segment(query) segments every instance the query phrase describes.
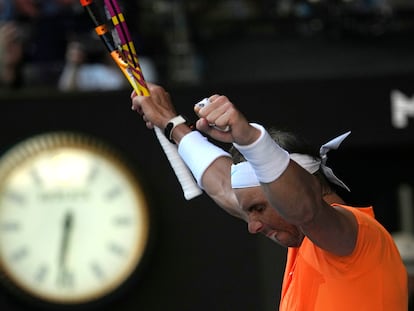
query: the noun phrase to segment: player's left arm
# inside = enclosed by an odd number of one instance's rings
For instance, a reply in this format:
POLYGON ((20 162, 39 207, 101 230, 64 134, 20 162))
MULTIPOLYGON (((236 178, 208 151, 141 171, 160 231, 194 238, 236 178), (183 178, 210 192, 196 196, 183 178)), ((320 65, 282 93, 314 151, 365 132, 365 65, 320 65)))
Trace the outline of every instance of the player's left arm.
POLYGON ((358 225, 355 216, 348 210, 338 207, 333 207, 324 200, 320 183, 316 177, 309 173, 295 162, 291 161, 282 175, 276 180, 270 183, 263 183, 262 187, 270 203, 281 215, 285 220, 301 228, 304 234, 318 246, 323 249, 339 256, 343 256, 350 255, 353 251, 356 244, 358 232, 358 225))
MULTIPOLYGON (((269 202, 286 221, 297 226, 318 246, 334 254, 342 256, 349 255, 354 250, 358 231, 356 219, 352 213, 344 209, 331 207, 324 199, 320 183, 316 177, 309 173, 295 162, 290 160, 288 155, 270 138, 266 141, 270 146, 264 145, 257 154, 257 141, 264 137, 258 127, 252 126, 243 115, 227 97, 215 95, 210 97, 210 104, 196 112, 200 117, 196 127, 219 141, 235 143, 236 148, 241 149, 245 146, 253 146, 253 158, 260 159, 261 164, 265 164, 261 174, 266 175, 272 175, 274 171, 279 171, 281 174, 264 182, 259 178, 262 182, 262 188, 269 202), (216 128, 230 127, 229 131, 225 132, 216 128), (269 171, 267 168, 269 162, 273 162, 269 171)), ((214 174, 220 174, 212 170, 211 187, 214 187, 214 174)), ((257 170, 255 174, 259 176, 257 170)))

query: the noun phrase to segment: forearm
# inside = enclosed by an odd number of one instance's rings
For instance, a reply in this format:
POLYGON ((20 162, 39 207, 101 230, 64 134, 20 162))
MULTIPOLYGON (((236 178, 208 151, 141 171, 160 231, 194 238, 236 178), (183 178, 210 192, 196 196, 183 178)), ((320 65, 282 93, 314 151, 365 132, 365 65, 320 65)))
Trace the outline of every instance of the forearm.
POLYGON ((191 129, 185 125, 180 125, 175 128, 172 134, 173 139, 179 146, 179 152, 184 161, 192 172, 198 183, 209 196, 221 207, 234 216, 241 218, 236 197, 231 186, 230 173, 232 162, 229 154, 220 148, 211 143, 198 132, 191 133, 191 129))
POLYGON ((305 225, 313 220, 319 209, 323 201, 322 199, 320 185, 315 177, 307 172, 294 161, 290 161, 289 165, 280 177, 273 181, 268 183, 261 183, 262 188, 270 203, 287 222, 299 226, 305 225))
POLYGON ((250 164, 269 202, 287 222, 297 225, 307 221, 312 218, 315 211, 315 205, 321 196, 318 188, 319 184, 315 178, 295 162, 290 160, 289 154, 276 143, 262 126, 256 124, 254 127, 260 130, 261 134, 258 139, 247 145, 241 145, 234 143, 234 145, 243 155, 250 164))
MULTIPOLYGON (((199 186, 221 207, 234 216, 241 217, 236 197, 231 186, 230 175, 232 161, 230 155, 220 148, 211 143, 197 131, 193 131, 187 124, 183 123, 173 127, 168 135, 171 139, 178 147, 179 154, 191 171, 196 179, 199 186)), ((152 84, 148 84, 150 90, 151 96, 137 96, 133 92, 132 97, 132 109, 137 111, 142 117, 148 128, 158 127, 164 129, 172 118, 177 116, 169 95, 162 87, 152 84)), ((205 123, 204 129, 209 129, 209 125, 207 119, 199 119, 197 123, 197 130, 204 131, 199 126, 205 123)), ((221 132, 221 134, 229 135, 231 134, 221 132)))
POLYGON ((231 186, 230 173, 232 162, 231 158, 225 157, 219 157, 209 166, 203 175, 202 180, 203 187, 205 191, 216 203, 230 214, 234 216, 239 218, 244 219, 244 215, 241 213, 241 209, 239 207, 237 199, 231 186))

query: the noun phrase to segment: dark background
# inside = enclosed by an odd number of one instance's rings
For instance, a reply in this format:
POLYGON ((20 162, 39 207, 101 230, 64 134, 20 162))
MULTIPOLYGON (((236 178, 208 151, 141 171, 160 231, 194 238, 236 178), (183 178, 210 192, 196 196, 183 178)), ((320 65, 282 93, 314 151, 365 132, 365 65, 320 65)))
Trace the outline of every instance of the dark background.
MULTIPOLYGON (((152 58, 158 70, 159 82, 170 92, 178 112, 192 118, 192 104, 215 93, 226 95, 245 113, 249 120, 296 131, 318 146, 349 130, 353 133, 344 141, 339 150, 329 153, 328 164, 351 189, 351 193, 339 192, 348 203, 358 206, 373 205, 378 219, 391 232, 401 230, 398 191, 402 183, 414 188, 414 113, 408 114, 408 127, 397 129, 391 123, 391 91, 398 90, 407 97, 407 102, 414 106, 414 7, 411 0, 387 1, 342 0, 324 1, 281 1, 130 0, 123 1, 139 54, 152 58)), ((205 194, 190 201, 184 199, 179 185, 153 133, 147 130, 139 116, 130 109, 130 89, 113 92, 58 92, 56 83, 64 63, 65 37, 61 34, 74 31, 74 25, 90 28, 89 21, 76 4, 75 10, 65 17, 45 15, 35 20, 24 20, 33 30, 29 59, 36 66, 42 66, 41 75, 25 80, 19 89, 0 89, 0 155, 23 139, 43 132, 67 130, 91 135, 108 143, 124 156, 144 185, 152 213, 151 243, 144 261, 129 282, 107 301, 90 307, 100 310, 149 311, 229 311, 268 311, 277 309, 286 251, 263 237, 248 234, 247 225, 219 210, 205 194)), ((22 301, 18 296, 0 287, 0 311, 36 311, 35 304, 22 301)), ((54 310, 67 310, 62 306, 54 310)))

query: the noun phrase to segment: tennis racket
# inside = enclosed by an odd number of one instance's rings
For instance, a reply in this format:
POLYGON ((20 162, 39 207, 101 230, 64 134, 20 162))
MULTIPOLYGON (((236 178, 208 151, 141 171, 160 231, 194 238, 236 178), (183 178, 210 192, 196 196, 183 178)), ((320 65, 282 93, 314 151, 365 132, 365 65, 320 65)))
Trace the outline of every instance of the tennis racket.
MULTIPOLYGON (((135 48, 123 14, 116 0, 80 0, 81 5, 85 8, 95 27, 95 31, 105 45, 111 56, 133 88, 138 96, 149 96, 150 94, 143 75, 135 48)), ((178 153, 177 147, 167 139, 159 128, 155 127, 154 131, 168 159, 170 164, 173 169, 182 188, 185 198, 189 200, 203 193, 193 178, 192 174, 178 153)))

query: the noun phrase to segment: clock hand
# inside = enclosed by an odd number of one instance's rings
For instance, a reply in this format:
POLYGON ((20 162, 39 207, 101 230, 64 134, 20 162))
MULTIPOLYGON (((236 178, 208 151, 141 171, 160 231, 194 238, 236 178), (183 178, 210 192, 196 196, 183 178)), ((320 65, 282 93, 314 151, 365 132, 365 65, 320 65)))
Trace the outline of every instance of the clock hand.
POLYGON ((66 264, 67 254, 69 246, 70 236, 72 231, 74 219, 72 211, 68 211, 64 217, 63 226, 63 230, 61 244, 58 261, 59 268, 58 283, 64 286, 72 283, 71 276, 67 268, 66 264))

